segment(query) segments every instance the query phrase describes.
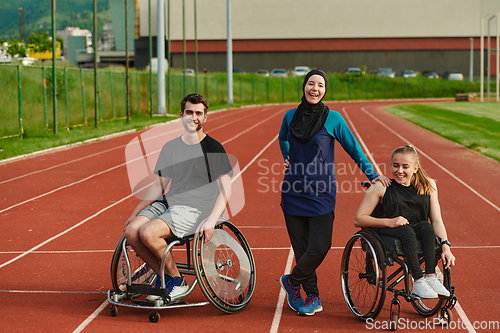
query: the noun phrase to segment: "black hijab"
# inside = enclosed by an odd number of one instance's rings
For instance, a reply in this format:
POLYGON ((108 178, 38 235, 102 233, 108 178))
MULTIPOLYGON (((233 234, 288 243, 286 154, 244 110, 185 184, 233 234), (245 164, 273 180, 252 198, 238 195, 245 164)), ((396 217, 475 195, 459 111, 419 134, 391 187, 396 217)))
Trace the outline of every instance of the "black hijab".
MULTIPOLYGON (((301 103, 299 105, 294 115, 290 124, 290 132, 293 137, 300 142, 305 143, 309 141, 312 137, 318 133, 325 124, 328 114, 329 108, 322 103, 321 100, 316 104, 310 104, 303 94, 301 103)), ((328 79, 326 74, 324 71, 317 69, 313 69, 305 76, 303 84, 303 91, 309 79, 312 75, 319 75, 323 77, 325 81, 325 95, 328 87, 328 79)))

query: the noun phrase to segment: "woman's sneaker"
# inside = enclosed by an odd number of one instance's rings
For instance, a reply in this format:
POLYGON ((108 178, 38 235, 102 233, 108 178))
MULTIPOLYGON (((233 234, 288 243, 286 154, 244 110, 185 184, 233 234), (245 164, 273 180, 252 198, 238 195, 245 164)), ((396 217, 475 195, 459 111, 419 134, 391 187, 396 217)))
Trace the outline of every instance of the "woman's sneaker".
POLYGON ((306 315, 310 316, 316 314, 314 313, 319 312, 323 310, 322 306, 321 305, 321 301, 319 297, 315 297, 310 294, 306 297, 306 299, 303 306, 301 306, 298 310, 298 314, 301 315, 306 315))
POLYGON ((450 296, 450 292, 446 289, 439 279, 435 273, 434 275, 426 277, 425 278, 426 281, 429 285, 437 294, 443 296, 448 297, 450 296))
POLYGON ((428 299, 437 298, 438 298, 438 295, 431 287, 427 282, 425 278, 421 278, 419 279, 413 283, 413 294, 420 298, 428 299))
POLYGON ((297 311, 304 303, 304 302, 300 293, 300 286, 294 287, 289 283, 289 279, 290 275, 288 273, 287 275, 283 275, 280 279, 280 283, 284 290, 286 291, 288 304, 292 310, 297 311))

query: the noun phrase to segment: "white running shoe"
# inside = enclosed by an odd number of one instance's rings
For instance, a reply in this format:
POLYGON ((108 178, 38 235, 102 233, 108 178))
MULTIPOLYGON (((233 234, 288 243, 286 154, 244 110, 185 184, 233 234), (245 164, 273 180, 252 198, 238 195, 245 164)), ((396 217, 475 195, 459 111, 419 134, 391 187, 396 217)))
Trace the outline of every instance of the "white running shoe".
POLYGON ((419 279, 413 283, 413 294, 421 298, 428 299, 434 298, 438 298, 438 295, 431 287, 427 282, 425 278, 421 278, 419 279))
POLYGON ((425 280, 432 289, 439 295, 448 297, 450 296, 450 292, 446 289, 439 279, 436 274, 429 277, 425 277, 425 280))

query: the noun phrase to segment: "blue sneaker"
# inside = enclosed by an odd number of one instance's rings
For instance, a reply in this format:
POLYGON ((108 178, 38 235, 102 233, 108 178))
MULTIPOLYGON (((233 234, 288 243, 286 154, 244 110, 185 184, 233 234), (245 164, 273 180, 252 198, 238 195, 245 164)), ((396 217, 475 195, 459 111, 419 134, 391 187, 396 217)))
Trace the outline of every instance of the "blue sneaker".
POLYGON ((280 279, 280 283, 283 288, 287 293, 287 298, 288 304, 292 310, 297 311, 304 303, 303 299, 300 293, 300 286, 294 287, 289 283, 289 279, 290 275, 289 274, 287 275, 283 275, 280 279))
MULTIPOLYGON (((171 286, 174 279, 173 275, 167 274, 165 276, 165 287, 170 290, 172 288, 171 286)), ((154 288, 161 289, 161 277, 157 275, 155 283, 154 288)), ((161 298, 160 296, 154 295, 149 295, 145 298, 149 301, 153 302, 156 300, 161 298)))
POLYGON ((319 297, 315 297, 310 294, 306 297, 305 304, 298 309, 298 314, 301 315, 306 315, 310 316, 316 314, 314 313, 319 312, 323 310, 323 309, 321 305, 321 301, 319 297))

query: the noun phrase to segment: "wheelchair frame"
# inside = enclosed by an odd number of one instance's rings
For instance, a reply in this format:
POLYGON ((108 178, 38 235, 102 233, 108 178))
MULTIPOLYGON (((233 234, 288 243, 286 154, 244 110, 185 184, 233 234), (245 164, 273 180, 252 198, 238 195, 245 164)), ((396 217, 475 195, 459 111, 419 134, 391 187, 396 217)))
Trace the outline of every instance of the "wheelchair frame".
POLYGON ((152 310, 149 314, 149 321, 158 322, 160 318, 159 310, 171 308, 199 306, 211 303, 220 310, 227 313, 235 313, 244 309, 248 304, 253 294, 255 287, 255 264, 251 250, 244 236, 234 224, 221 217, 215 228, 214 235, 209 242, 204 243, 204 235, 200 236, 200 231, 203 224, 199 225, 195 234, 181 238, 167 239, 168 245, 164 252, 161 267, 164 267, 167 255, 176 246, 186 245, 186 253, 187 263, 175 263, 183 275, 194 275, 195 278, 188 290, 183 294, 170 298, 168 289, 165 289, 165 272, 159 277, 142 259, 137 256, 129 258, 133 250, 127 242, 123 234, 114 252, 111 267, 111 277, 113 289, 108 290, 108 301, 111 305, 110 311, 112 316, 117 316, 118 306, 125 306, 152 310), (191 294, 198 283, 208 300, 207 302, 189 303, 181 300, 191 294), (142 295, 152 295, 161 296, 154 303, 143 299, 142 295), (161 279, 162 289, 153 288, 157 278, 161 279), (189 245, 193 241, 193 250, 189 245))
MULTIPOLYGON (((436 299, 422 299, 412 294, 410 286, 410 273, 404 257, 401 251, 401 245, 396 243, 396 251, 389 251, 383 239, 376 231, 369 229, 358 230, 349 240, 344 250, 341 266, 341 280, 344 298, 349 309, 358 318, 364 321, 376 318, 382 309, 387 291, 393 293, 390 309, 389 328, 396 331, 400 314, 400 305, 399 296, 410 302, 417 312, 426 317, 438 314, 441 324, 445 325, 453 320, 451 309, 455 306, 457 299, 454 293, 454 288, 451 284, 451 268, 443 269, 443 284, 451 292, 449 297, 440 296, 436 299), (395 262, 400 265, 387 277, 387 266, 393 266, 395 262), (403 290, 395 288, 402 280, 404 284, 403 290)), ((419 253, 419 261, 422 268, 424 261, 423 254, 419 253)), ((440 259, 440 246, 436 254, 436 266, 440 259)), ((436 241, 440 245, 440 239, 436 236, 436 241)))

